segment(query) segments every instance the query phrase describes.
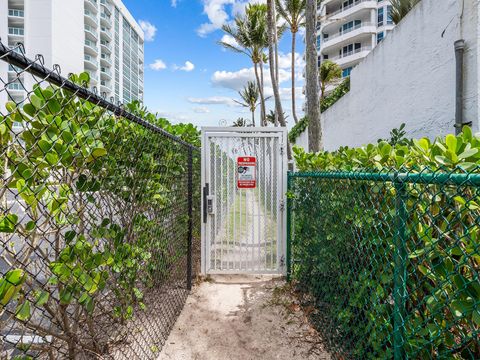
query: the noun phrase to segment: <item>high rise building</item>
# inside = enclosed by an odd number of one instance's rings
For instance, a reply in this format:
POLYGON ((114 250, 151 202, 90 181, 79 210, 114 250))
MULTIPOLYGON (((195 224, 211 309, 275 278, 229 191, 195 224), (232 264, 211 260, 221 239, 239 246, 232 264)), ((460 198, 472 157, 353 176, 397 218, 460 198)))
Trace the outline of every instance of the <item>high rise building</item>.
POLYGON ((323 60, 330 60, 338 64, 342 69, 343 77, 347 77, 355 66, 375 48, 395 26, 391 18, 391 5, 389 0, 324 0, 318 11, 319 23, 318 21, 317 44, 319 65, 323 60))
MULTIPOLYGON (((143 99, 144 55, 144 35, 142 30, 121 0, 0 0, 0 37, 5 45, 13 47, 19 43, 23 44, 27 57, 34 58, 36 54, 42 54, 46 67, 52 68, 54 64, 60 64, 63 75, 87 71, 90 75, 92 88, 96 87, 97 91, 116 102, 126 102, 143 99)), ((25 96, 25 89, 31 85, 28 78, 16 80, 17 76, 14 68, 0 61, 0 79, 9 81, 8 90, 9 96, 19 103, 25 96)), ((0 94, 0 100, 4 100, 5 94, 0 94)))

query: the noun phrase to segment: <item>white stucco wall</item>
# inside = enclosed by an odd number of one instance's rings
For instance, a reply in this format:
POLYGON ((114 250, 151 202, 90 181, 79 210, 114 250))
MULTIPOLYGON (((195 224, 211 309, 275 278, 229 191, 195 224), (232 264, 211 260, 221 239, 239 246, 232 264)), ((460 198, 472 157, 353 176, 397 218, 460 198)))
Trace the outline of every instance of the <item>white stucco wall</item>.
POLYGON ((478 45, 480 32, 479 23, 479 0, 423 0, 353 71, 351 77, 351 91, 322 115, 323 138, 325 150, 334 150, 341 146, 357 146, 376 141, 380 138, 388 138, 391 129, 398 127, 405 122, 409 137, 417 138, 426 136, 432 138, 454 132, 455 106, 455 61, 454 42, 461 38, 465 39, 467 48, 465 54, 465 119, 473 122, 474 130, 479 131, 479 78, 478 60, 480 51, 478 45))

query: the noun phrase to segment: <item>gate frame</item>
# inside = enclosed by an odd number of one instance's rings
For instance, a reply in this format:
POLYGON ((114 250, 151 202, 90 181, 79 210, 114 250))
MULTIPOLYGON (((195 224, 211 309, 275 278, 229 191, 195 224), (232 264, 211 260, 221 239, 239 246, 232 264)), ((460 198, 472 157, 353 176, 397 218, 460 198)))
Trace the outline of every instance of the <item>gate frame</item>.
POLYGON ((216 274, 272 274, 287 275, 287 211, 286 207, 287 201, 288 163, 288 129, 284 127, 201 127, 201 193, 201 275, 216 274), (276 245, 280 244, 282 248, 281 260, 278 266, 278 271, 272 272, 242 271, 207 271, 207 222, 204 222, 205 210, 204 188, 206 183, 207 147, 209 136, 238 137, 248 137, 255 138, 254 133, 259 134, 258 138, 265 137, 269 134, 275 134, 280 139, 281 151, 279 164, 282 168, 280 181, 281 181, 280 191, 278 201, 280 213, 279 220, 279 237, 276 245))

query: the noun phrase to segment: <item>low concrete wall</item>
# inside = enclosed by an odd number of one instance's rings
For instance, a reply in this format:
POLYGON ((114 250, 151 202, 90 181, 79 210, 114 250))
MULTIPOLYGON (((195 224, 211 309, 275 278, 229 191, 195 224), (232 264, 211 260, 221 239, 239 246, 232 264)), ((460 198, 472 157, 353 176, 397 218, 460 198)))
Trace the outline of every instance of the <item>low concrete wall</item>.
POLYGON ((399 127, 401 123, 405 123, 409 138, 427 137, 432 138, 454 132, 455 112, 455 59, 454 42, 462 37, 466 41, 465 64, 465 120, 472 121, 476 132, 479 128, 479 71, 478 67, 479 47, 479 0, 423 0, 353 71, 351 77, 351 91, 322 115, 323 140, 326 150, 334 150, 341 146, 357 146, 376 141, 380 138, 388 138, 390 130, 399 127))

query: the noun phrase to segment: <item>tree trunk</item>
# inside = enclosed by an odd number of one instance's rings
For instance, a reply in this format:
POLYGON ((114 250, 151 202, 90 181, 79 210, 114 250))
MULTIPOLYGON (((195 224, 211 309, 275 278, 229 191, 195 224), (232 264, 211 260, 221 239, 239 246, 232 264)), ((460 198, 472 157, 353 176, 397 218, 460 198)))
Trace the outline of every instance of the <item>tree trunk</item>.
POLYGON ((306 7, 306 85, 307 111, 309 122, 308 130, 309 140, 309 152, 317 152, 321 150, 323 146, 322 141, 322 133, 320 118, 319 91, 318 63, 316 45, 316 28, 317 6, 317 0, 306 0, 306 7))
POLYGON ((292 31, 292 63, 291 67, 292 87, 292 113, 294 120, 295 124, 299 123, 298 122, 298 118, 296 112, 296 104, 295 83, 295 62, 296 40, 296 31, 292 31))
POLYGON ((276 22, 273 16, 273 6, 274 8, 273 0, 267 0, 268 12, 268 38, 269 58, 270 72, 275 101, 275 111, 279 122, 282 127, 286 127, 286 124, 283 112, 282 104, 280 98, 279 85, 277 81, 275 72, 274 45, 274 27, 276 26, 276 22))
POLYGON ((254 128, 255 126, 255 109, 253 109, 252 112, 252 124, 254 128))
MULTIPOLYGON (((263 89, 263 82, 260 78, 258 72, 258 64, 254 62, 254 68, 256 80, 259 88, 260 96, 261 117, 261 123, 263 123, 265 116, 265 101, 263 89)), ((261 68, 262 77, 263 79, 263 66, 264 65, 260 64, 261 68)))

